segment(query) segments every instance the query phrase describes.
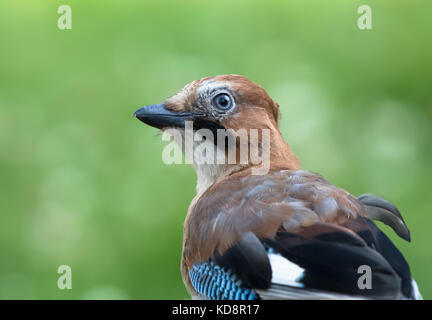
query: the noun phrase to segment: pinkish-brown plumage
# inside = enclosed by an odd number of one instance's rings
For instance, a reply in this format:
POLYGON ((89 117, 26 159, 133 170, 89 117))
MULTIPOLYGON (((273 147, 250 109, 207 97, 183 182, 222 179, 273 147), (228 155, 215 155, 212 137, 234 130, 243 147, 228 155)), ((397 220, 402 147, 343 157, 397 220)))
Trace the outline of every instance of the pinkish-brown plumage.
MULTIPOLYGON (((355 252, 360 247, 365 247, 366 256, 374 257, 387 268, 387 263, 368 248, 380 246, 379 242, 370 242, 373 237, 379 237, 376 229, 370 225, 368 215, 380 219, 395 228, 399 234, 409 240, 409 234, 397 209, 378 198, 371 197, 364 199, 364 203, 343 190, 334 186, 318 175, 302 170, 298 160, 282 137, 278 127, 279 107, 269 96, 263 88, 243 76, 233 75, 223 75, 195 81, 186 86, 178 93, 164 101, 161 110, 168 110, 172 115, 179 114, 227 129, 266 129, 270 131, 270 154, 267 175, 253 175, 253 169, 258 165, 251 162, 240 163, 238 157, 236 163, 216 165, 195 165, 198 177, 197 196, 193 199, 186 217, 184 229, 183 256, 181 266, 184 281, 192 296, 199 297, 200 293, 196 291, 189 277, 189 272, 195 264, 213 259, 215 255, 223 256, 225 252, 250 233, 267 244, 281 242, 288 253, 296 243, 321 243, 321 238, 332 239, 334 235, 355 252), (210 101, 219 92, 226 92, 233 100, 233 107, 226 110, 217 110, 210 101), (279 235, 288 235, 294 239, 287 242, 279 235), (372 234, 369 238, 364 234, 372 234)), ((249 150, 263 151, 263 141, 248 144, 249 150)), ((400 276, 407 292, 409 269, 408 273, 400 276)), ((398 294, 397 288, 392 288, 387 290, 394 296, 398 294)), ((398 271, 389 271, 394 282, 398 271)), ((146 113, 141 120, 145 122, 149 121, 146 113)), ((157 125, 164 131, 164 123, 157 125)), ((347 292, 355 292, 351 287, 347 292)))
MULTIPOLYGON (((361 202, 345 191, 332 185, 319 176, 302 170, 291 170, 273 166, 271 171, 268 175, 258 176, 250 175, 250 170, 242 170, 231 175, 207 189, 191 206, 187 215, 184 230, 184 242, 182 268, 184 281, 188 283, 188 270, 195 263, 209 259, 217 250, 221 255, 227 249, 241 239, 244 234, 250 231, 260 238, 273 238, 277 232, 282 230, 296 233, 304 231, 308 227, 318 223, 323 223, 341 228, 350 220, 365 215, 364 207, 361 202)), ((347 228, 343 231, 350 232, 347 228)))

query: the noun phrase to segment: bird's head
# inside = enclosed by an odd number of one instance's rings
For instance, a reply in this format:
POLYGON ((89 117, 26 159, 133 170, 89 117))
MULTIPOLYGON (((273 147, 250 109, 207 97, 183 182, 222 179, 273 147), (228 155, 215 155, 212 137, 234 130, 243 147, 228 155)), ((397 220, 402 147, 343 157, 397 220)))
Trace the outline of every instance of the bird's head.
MULTIPOLYGON (((207 186, 215 182, 218 178, 239 170, 257 166, 252 155, 268 153, 268 159, 261 158, 262 162, 269 168, 275 165, 289 169, 296 169, 301 168, 298 161, 282 138, 278 127, 279 107, 276 102, 272 100, 263 88, 245 77, 237 75, 221 75, 194 81, 188 84, 176 94, 159 104, 155 104, 143 107, 136 111, 134 116, 143 122, 164 131, 168 129, 174 129, 180 131, 182 138, 181 145, 186 154, 192 161, 207 177, 201 178, 207 186), (185 131, 189 125, 193 133, 206 137, 193 142, 194 146, 199 142, 207 144, 207 153, 211 148, 223 150, 225 163, 207 164, 197 164, 197 151, 190 156, 185 148, 185 131), (236 150, 235 156, 228 161, 230 150, 236 150), (241 133, 247 135, 242 141, 241 133), (226 136, 217 134, 226 131, 226 136), (213 139, 207 137, 211 132, 213 139), (228 141, 235 141, 231 146, 228 141), (268 137, 268 141, 263 140, 268 137)), ((197 168, 198 180, 200 180, 200 173, 197 168)))

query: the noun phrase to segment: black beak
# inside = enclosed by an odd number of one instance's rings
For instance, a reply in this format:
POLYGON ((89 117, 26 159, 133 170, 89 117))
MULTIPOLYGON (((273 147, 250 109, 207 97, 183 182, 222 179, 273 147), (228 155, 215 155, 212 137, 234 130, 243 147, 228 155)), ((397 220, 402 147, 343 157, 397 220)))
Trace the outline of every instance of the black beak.
POLYGON ((138 118, 141 121, 149 125, 159 129, 167 127, 184 127, 186 121, 190 121, 194 120, 194 114, 189 112, 173 112, 166 109, 163 103, 161 104, 156 104, 143 107, 139 109, 134 113, 134 117, 138 118))

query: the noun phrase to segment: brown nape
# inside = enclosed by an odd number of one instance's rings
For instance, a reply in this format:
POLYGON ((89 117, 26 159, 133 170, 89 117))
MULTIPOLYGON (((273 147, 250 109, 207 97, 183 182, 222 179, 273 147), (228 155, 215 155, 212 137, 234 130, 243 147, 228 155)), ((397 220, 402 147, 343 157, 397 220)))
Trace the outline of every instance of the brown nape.
MULTIPOLYGON (((270 145, 269 149, 270 153, 270 162, 269 167, 272 169, 276 168, 285 169, 291 169, 296 170, 301 168, 299 160, 290 149, 288 144, 284 140, 278 128, 276 120, 264 108, 247 106, 241 106, 241 110, 233 117, 228 118, 222 121, 223 126, 237 131, 241 129, 258 129, 259 135, 258 141, 262 141, 262 134, 260 133, 262 129, 268 129, 270 133, 270 145)), ((249 149, 258 149, 260 155, 262 151, 261 144, 255 145, 249 143, 249 149)), ((251 142, 250 131, 248 131, 249 142, 251 142)), ((251 167, 250 165, 245 168, 251 167)))

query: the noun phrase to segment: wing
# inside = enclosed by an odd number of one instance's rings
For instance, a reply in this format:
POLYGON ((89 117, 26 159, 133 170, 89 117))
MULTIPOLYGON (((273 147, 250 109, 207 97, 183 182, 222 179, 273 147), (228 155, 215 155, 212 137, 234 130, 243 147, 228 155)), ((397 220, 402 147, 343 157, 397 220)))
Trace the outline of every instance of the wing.
POLYGON ((375 225, 368 217, 388 222, 402 236, 407 237, 407 229, 400 214, 395 207, 378 197, 369 195, 358 200, 315 175, 289 172, 279 174, 268 177, 243 177, 219 188, 212 198, 203 198, 186 221, 183 270, 187 271, 190 286, 198 297, 208 299, 403 299, 418 298, 408 265, 403 256, 386 236, 375 225), (202 224, 199 219, 208 221, 202 224))
POLYGON ((361 238, 343 227, 336 227, 323 223, 318 223, 296 234, 288 232, 279 232, 275 238, 265 241, 276 253, 289 261, 298 265, 305 270, 297 280, 305 288, 365 298, 382 299, 398 299, 402 297, 401 278, 386 259, 376 250, 371 247, 361 238))
POLYGON ((404 221, 398 209, 392 204, 390 202, 375 195, 368 194, 364 194, 357 198, 364 204, 367 214, 369 218, 380 221, 391 227, 400 237, 409 242, 410 240, 410 234, 409 230, 404 221))
POLYGON ((253 233, 248 233, 240 242, 228 249, 224 255, 217 254, 209 261, 194 267, 190 272, 193 286, 201 297, 216 299, 310 299, 390 299, 413 298, 414 294, 408 266, 403 258, 383 234, 377 240, 369 226, 361 231, 363 237, 342 228, 323 223, 317 223, 299 233, 279 231, 274 239, 258 239, 253 233), (370 272, 370 287, 359 284, 365 270, 370 272), (379 251, 390 257, 389 262, 379 251))

